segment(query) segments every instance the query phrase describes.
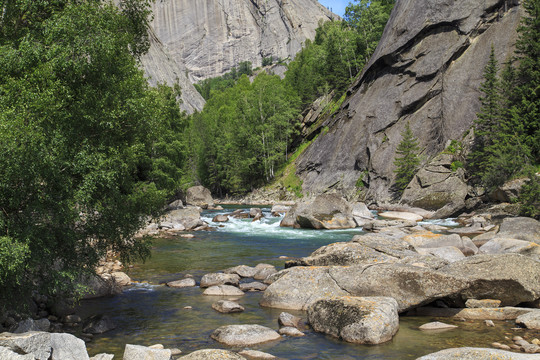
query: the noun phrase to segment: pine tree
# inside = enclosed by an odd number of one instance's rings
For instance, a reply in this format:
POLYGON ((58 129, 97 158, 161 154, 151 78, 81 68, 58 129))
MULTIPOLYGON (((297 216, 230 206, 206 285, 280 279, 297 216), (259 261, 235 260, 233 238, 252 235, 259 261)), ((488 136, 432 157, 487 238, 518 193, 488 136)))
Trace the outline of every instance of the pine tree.
POLYGON ((518 40, 516 44, 516 52, 519 65, 517 73, 518 77, 518 84, 515 89, 516 102, 513 109, 514 122, 520 122, 524 124, 523 143, 531 150, 532 160, 535 163, 540 163, 540 0, 524 0, 523 6, 528 15, 523 17, 521 25, 518 29, 518 40))
POLYGON ((396 168, 394 171, 396 175, 395 185, 398 191, 402 193, 414 176, 420 163, 419 155, 420 148, 417 140, 414 136, 410 128, 410 124, 408 122, 402 134, 402 140, 396 150, 396 155, 398 155, 394 161, 396 168))
POLYGON ((495 51, 492 44, 489 60, 484 70, 484 81, 479 90, 484 94, 479 98, 482 106, 475 122, 475 142, 472 153, 469 158, 469 168, 473 173, 481 178, 484 174, 485 168, 490 161, 490 148, 494 143, 494 135, 500 125, 502 112, 500 90, 500 81, 497 75, 498 71, 498 63, 495 56, 495 51))

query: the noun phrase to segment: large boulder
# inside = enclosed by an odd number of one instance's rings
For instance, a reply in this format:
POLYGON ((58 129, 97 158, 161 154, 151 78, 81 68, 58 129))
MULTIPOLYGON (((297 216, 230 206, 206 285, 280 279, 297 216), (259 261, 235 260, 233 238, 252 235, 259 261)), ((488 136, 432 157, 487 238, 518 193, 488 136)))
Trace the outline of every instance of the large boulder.
POLYGON ((540 355, 523 354, 507 351, 495 349, 463 347, 464 348, 455 348, 447 349, 417 358, 417 360, 479 360, 483 359, 512 360, 540 360, 540 355))
POLYGON ((528 329, 536 330, 540 330, 540 310, 536 310, 525 314, 518 316, 516 320, 516 323, 525 327, 528 329))
POLYGON ((86 289, 83 296, 83 299, 88 299, 104 297, 116 295, 122 292, 121 286, 117 283, 114 280, 111 276, 105 277, 109 274, 104 274, 104 276, 92 275, 85 276, 80 282, 86 289))
POLYGON ((495 299, 500 300, 502 306, 514 306, 523 302, 531 302, 540 298, 540 261, 530 257, 518 254, 497 254, 493 255, 479 255, 467 258, 461 261, 452 263, 439 270, 444 273, 459 278, 466 278, 469 283, 466 289, 456 294, 456 299, 463 303, 469 298, 480 299, 495 299))
POLYGON ((363 226, 366 222, 371 221, 374 217, 374 216, 368 208, 366 204, 361 202, 357 202, 352 204, 352 213, 354 220, 359 227, 363 226))
POLYGON ((169 223, 172 229, 181 230, 191 230, 203 225, 205 225, 201 218, 199 209, 195 207, 186 207, 188 208, 174 210, 170 212, 163 216, 160 220, 161 224, 169 223))
POLYGON ((509 238, 533 242, 540 244, 540 222, 532 218, 522 217, 508 217, 503 219, 503 221, 496 236, 498 238, 509 238))
POLYGON ((194 186, 187 189, 186 194, 186 203, 189 205, 199 206, 204 209, 214 206, 214 201, 209 190, 202 186, 194 186))
POLYGON ((364 344, 379 344, 390 340, 397 332, 399 328, 398 306, 397 302, 393 298, 385 297, 352 297, 348 296, 320 300, 312 304, 308 309, 308 320, 311 326, 315 331, 325 333, 344 340, 348 342, 364 344))
POLYGON ((35 360, 89 360, 89 358, 84 341, 70 334, 64 333, 29 332, 21 334, 4 333, 0 334, 0 346, 8 349, 20 355, 31 354, 35 360))
POLYGON ((171 350, 167 349, 158 349, 144 346, 127 344, 126 343, 123 358, 123 360, 171 360, 171 350))
POLYGON ((15 352, 5 347, 0 346, 0 359, 7 360, 33 360, 35 359, 33 355, 32 354, 28 354, 22 355, 15 352))
POLYGON ((277 332, 267 327, 256 325, 229 325, 227 326, 222 326, 214 331, 211 336, 215 340, 229 346, 234 346, 243 347, 280 339, 281 337, 277 332))
POLYGON ((487 242, 479 248, 479 252, 483 254, 492 254, 513 253, 517 253, 527 255, 536 255, 540 256, 540 245, 536 243, 522 240, 511 239, 505 238, 496 238, 487 242))
POLYGON ((294 225, 302 228, 323 229, 337 229, 354 228, 356 225, 352 213, 352 207, 342 198, 336 195, 330 194, 319 195, 314 200, 307 200, 299 203, 290 210, 286 217, 294 218, 294 225))
POLYGON ((196 351, 181 357, 177 360, 246 360, 246 358, 234 352, 226 350, 216 349, 205 349, 196 351))

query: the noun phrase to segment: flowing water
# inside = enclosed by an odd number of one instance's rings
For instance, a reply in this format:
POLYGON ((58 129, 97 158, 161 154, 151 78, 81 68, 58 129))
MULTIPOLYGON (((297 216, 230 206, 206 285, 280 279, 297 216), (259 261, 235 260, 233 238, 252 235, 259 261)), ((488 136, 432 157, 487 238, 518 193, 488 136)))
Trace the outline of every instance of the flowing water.
MULTIPOLYGON (((139 282, 116 297, 90 300, 82 302, 79 312, 84 317, 99 314, 106 314, 118 324, 116 329, 101 335, 96 335, 93 341, 87 344, 90 356, 103 352, 115 354, 115 358, 121 359, 125 344, 151 345, 159 343, 168 348, 180 348, 184 354, 204 348, 226 348, 210 338, 210 334, 218 327, 231 324, 258 324, 277 329, 277 318, 282 310, 263 308, 258 305, 262 293, 247 293, 237 301, 246 309, 244 313, 222 314, 211 309, 211 304, 221 298, 204 296, 198 287, 174 289, 159 284, 182 278, 187 274, 192 274, 198 281, 203 274, 242 264, 253 266, 259 263, 271 263, 282 269, 285 261, 279 256, 298 257, 306 256, 319 247, 336 241, 348 241, 355 235, 363 233, 360 229, 327 231, 279 228, 280 218, 272 218, 268 209, 264 209, 265 218, 260 222, 253 222, 249 219, 232 219, 214 232, 197 232, 194 238, 155 239, 151 257, 144 263, 134 265, 128 272, 132 279, 139 282)), ((427 333, 419 331, 417 327, 436 318, 401 316, 400 321, 400 330, 393 340, 384 344, 374 346, 349 344, 306 329, 306 336, 298 338, 283 337, 281 340, 255 346, 249 348, 267 352, 284 359, 410 359, 449 347, 468 346, 488 347, 493 341, 504 341, 504 336, 512 336, 513 322, 495 322, 497 327, 487 329, 481 321, 457 322, 447 318, 442 321, 459 325, 459 329, 438 333, 427 333)), ((233 211, 237 207, 229 207, 223 211, 209 211, 202 214, 209 224, 214 215, 233 211)), ((298 311, 288 311, 305 318, 305 313, 298 311)), ((442 223, 449 225, 455 224, 450 220, 442 223)))

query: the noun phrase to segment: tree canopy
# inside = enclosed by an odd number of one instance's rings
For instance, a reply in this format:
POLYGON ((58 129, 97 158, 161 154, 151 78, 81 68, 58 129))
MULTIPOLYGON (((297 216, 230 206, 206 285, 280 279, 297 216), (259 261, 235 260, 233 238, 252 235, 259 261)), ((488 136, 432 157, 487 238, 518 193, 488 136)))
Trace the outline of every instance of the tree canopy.
POLYGON ((107 250, 113 250, 125 259, 148 255, 148 244, 143 240, 134 240, 133 235, 142 226, 146 216, 158 214, 165 200, 178 185, 183 148, 176 132, 184 126, 185 116, 180 113, 174 91, 164 87, 150 90, 136 60, 147 50, 146 20, 150 10, 148 0, 123 0, 118 7, 107 1, 77 1, 61 0, 39 1, 0 1, 3 16, 0 25, 0 146, 0 244, 0 286, 0 306, 32 289, 51 295, 73 290, 73 284, 84 272, 91 271, 107 250))

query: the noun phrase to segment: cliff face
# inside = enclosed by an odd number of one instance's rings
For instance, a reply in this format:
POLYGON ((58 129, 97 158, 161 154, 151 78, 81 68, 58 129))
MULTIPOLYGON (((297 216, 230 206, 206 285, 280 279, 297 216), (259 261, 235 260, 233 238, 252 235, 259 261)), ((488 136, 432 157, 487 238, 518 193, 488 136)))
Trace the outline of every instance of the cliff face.
POLYGON ((450 0, 400 0, 396 4, 378 47, 362 75, 349 90, 349 96, 336 116, 325 123, 329 128, 329 132, 318 137, 298 161, 297 172, 303 180, 303 190, 312 193, 319 193, 334 189, 345 195, 354 193, 357 180, 364 175, 365 194, 368 198, 381 201, 390 200, 389 188, 393 182, 395 151, 407 122, 424 149, 423 157, 428 160, 441 151, 448 139, 460 139, 473 123, 480 106, 478 89, 483 80, 483 72, 493 43, 498 60, 501 64, 512 52, 522 11, 515 0, 470 0, 465 2, 450 0))
POLYGON ((284 59, 294 56, 301 48, 303 42, 307 39, 313 39, 319 22, 330 19, 333 15, 316 0, 159 0, 154 3, 152 27, 157 37, 173 60, 178 64, 183 64, 188 71, 189 79, 194 83, 206 78, 222 75, 240 62, 251 61, 254 67, 261 66, 263 57, 273 56, 284 59))
POLYGON ((175 84, 180 85, 182 93, 181 94, 182 103, 180 107, 189 114, 203 109, 205 101, 201 95, 197 91, 186 75, 187 70, 183 64, 175 61, 161 42, 156 36, 152 29, 149 30, 150 48, 147 54, 142 57, 141 63, 150 84, 155 87, 158 83, 165 83, 171 86, 175 84))

